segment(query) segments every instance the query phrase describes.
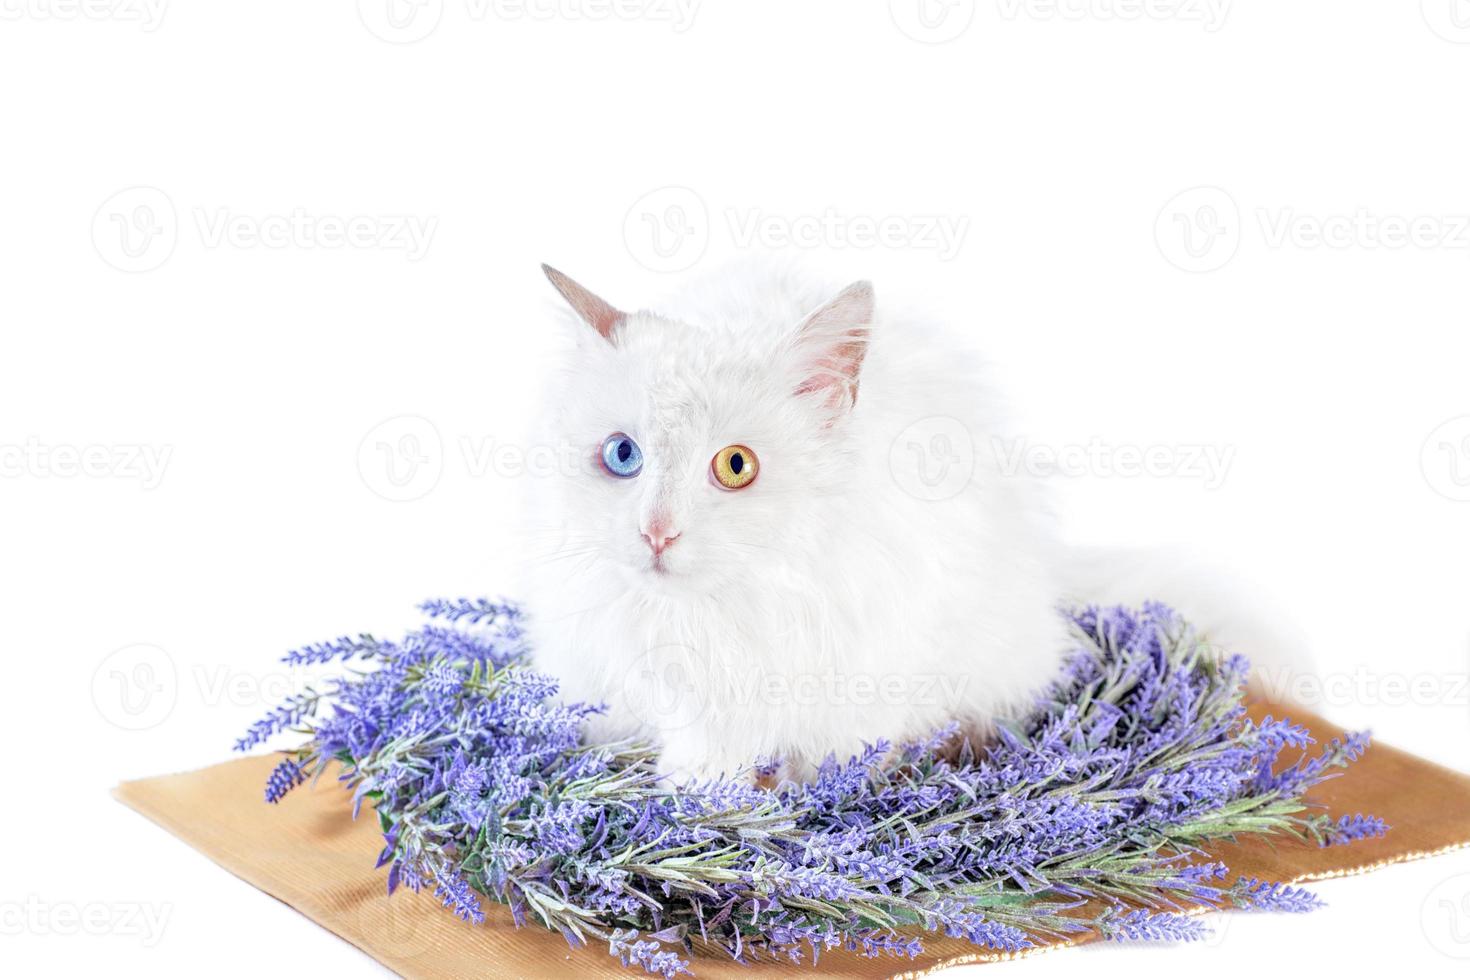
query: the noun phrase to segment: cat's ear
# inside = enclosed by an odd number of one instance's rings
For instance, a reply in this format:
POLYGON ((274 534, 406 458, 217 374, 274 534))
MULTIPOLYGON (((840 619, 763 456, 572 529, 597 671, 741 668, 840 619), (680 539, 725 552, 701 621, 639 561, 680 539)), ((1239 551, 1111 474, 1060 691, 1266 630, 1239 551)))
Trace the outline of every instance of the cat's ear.
POLYGON ((564 274, 546 264, 542 264, 542 270, 552 284, 580 318, 611 343, 614 329, 626 319, 626 315, 564 274))
POLYGON ((861 281, 849 286, 833 299, 806 317, 798 328, 797 347, 803 359, 802 370, 804 375, 797 388, 797 395, 823 393, 828 408, 839 414, 851 408, 856 401, 860 371, 868 345, 869 329, 874 318, 875 296, 871 282, 861 281))

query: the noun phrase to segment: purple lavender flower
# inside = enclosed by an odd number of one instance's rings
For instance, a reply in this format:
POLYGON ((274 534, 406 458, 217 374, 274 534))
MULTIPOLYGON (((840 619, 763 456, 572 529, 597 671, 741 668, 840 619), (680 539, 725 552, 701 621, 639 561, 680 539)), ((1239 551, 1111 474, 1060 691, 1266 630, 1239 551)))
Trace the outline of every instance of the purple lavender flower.
POLYGON ((1322 845, 1326 846, 1347 844, 1359 840, 1383 837, 1389 829, 1385 821, 1376 817, 1356 814, 1350 816, 1344 815, 1334 824, 1330 824, 1323 836, 1322 845))
POLYGON ((1304 889, 1279 883, 1267 882, 1243 876, 1232 890, 1232 896, 1241 907, 1256 911, 1299 913, 1315 910, 1323 904, 1318 897, 1304 889))
POLYGON ((455 872, 442 867, 434 869, 435 894, 456 916, 466 921, 478 924, 484 922, 484 916, 477 896, 467 881, 455 872))
POLYGON ((609 952, 620 959, 624 966, 637 965, 649 973, 661 976, 669 980, 681 974, 692 974, 688 967, 688 962, 671 952, 664 951, 658 942, 631 939, 638 934, 633 930, 616 930, 609 939, 609 952))
POLYGON ((429 599, 420 604, 420 610, 431 617, 454 622, 464 621, 475 624, 499 621, 506 622, 517 622, 521 615, 519 609, 510 603, 502 602, 498 603, 484 598, 472 599, 461 598, 457 599, 429 599))
POLYGON ((309 689, 305 693, 292 696, 250 727, 245 735, 235 742, 235 751, 243 751, 263 743, 276 734, 297 725, 316 712, 321 696, 309 689))
POLYGON ((1135 909, 1103 919, 1099 923, 1105 938, 1115 941, 1129 940, 1136 941, 1187 942, 1199 940, 1210 934, 1210 930, 1198 917, 1141 909, 1135 909))
POLYGON ((265 800, 269 803, 277 803, 293 788, 305 782, 307 775, 294 759, 286 759, 277 765, 268 777, 265 792, 265 800))
POLYGON ((355 657, 366 659, 381 655, 392 646, 379 641, 369 634, 359 634, 356 638, 344 636, 329 641, 305 646, 292 651, 282 658, 283 663, 295 665, 305 665, 326 663, 335 660, 346 660, 355 657))

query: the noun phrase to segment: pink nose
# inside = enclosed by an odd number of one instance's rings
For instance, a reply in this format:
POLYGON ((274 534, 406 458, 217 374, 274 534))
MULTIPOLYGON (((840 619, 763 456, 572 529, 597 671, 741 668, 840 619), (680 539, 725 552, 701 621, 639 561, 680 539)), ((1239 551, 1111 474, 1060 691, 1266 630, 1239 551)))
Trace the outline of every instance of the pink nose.
POLYGON ((658 557, 679 538, 680 533, 660 524, 653 524, 647 531, 643 532, 643 536, 654 556, 658 557))

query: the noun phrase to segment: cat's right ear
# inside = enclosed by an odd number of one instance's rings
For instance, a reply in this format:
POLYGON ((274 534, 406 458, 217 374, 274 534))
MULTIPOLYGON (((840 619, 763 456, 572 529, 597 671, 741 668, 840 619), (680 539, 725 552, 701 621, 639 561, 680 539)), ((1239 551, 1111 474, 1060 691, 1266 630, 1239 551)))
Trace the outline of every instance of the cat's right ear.
POLYGON ((867 350, 869 330, 874 318, 875 298, 872 283, 861 281, 848 286, 835 298, 809 315, 798 328, 797 345, 804 355, 806 376, 797 389, 797 394, 821 393, 825 395, 825 404, 837 415, 849 410, 856 403, 859 374, 867 350))
POLYGON ((580 318, 611 343, 613 339, 613 331, 626 319, 626 315, 561 272, 543 263, 542 270, 552 284, 580 318))

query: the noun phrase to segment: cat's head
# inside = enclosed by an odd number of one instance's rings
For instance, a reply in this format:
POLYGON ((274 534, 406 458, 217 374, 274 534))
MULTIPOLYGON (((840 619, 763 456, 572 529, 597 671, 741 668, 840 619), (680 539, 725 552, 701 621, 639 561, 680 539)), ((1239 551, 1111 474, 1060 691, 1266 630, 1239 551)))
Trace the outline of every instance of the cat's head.
POLYGON ((792 562, 822 549, 811 513, 847 490, 853 467, 847 438, 874 315, 874 292, 867 282, 856 283, 798 314, 752 295, 701 322, 685 322, 648 312, 624 313, 549 266, 544 271, 577 316, 577 344, 565 364, 552 415, 556 438, 581 462, 558 473, 551 513, 557 546, 547 558, 568 563, 569 569, 622 576, 633 585, 657 592, 702 591, 755 575, 779 576, 792 562))

